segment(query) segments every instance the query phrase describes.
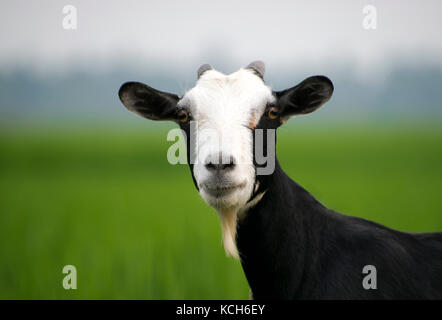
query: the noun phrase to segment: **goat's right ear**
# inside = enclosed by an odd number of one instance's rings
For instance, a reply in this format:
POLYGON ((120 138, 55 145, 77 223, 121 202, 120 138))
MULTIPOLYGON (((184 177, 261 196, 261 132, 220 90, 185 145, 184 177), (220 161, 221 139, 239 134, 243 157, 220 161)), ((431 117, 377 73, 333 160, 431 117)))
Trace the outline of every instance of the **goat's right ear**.
POLYGON ((175 121, 177 116, 177 103, 179 99, 178 95, 160 91, 138 82, 127 82, 122 85, 119 91, 119 97, 123 104, 131 111, 145 118, 153 120, 171 120, 175 121))

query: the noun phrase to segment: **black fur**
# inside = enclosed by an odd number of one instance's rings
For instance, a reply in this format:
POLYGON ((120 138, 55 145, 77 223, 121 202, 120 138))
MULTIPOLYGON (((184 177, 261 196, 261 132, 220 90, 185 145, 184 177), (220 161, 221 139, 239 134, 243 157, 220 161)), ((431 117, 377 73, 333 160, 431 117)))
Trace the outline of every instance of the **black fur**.
POLYGON ((157 90, 140 82, 126 82, 121 87, 118 94, 120 99, 125 106, 130 110, 145 118, 153 120, 168 120, 177 121, 177 102, 179 101, 179 97, 174 94, 157 90))
POLYGON ((186 140, 187 158, 187 162, 189 166, 190 171, 192 178, 192 179, 197 190, 199 191, 199 188, 194 175, 193 168, 193 164, 191 160, 190 142, 191 136, 190 127, 190 123, 186 123, 182 124, 180 122, 180 127, 183 131, 185 134, 186 140))
POLYGON ((275 93, 280 109, 280 116, 285 117, 295 115, 311 113, 320 107, 330 99, 333 93, 334 89, 332 82, 326 76, 313 76, 306 79, 294 87, 275 93))
POLYGON ((442 233, 424 234, 414 234, 399 232, 369 221, 340 214, 324 207, 306 191, 288 177, 277 163, 275 172, 267 179, 267 191, 259 203, 247 213, 246 217, 238 224, 237 243, 242 265, 255 299, 442 299, 442 233), (365 265, 373 265, 377 268, 378 290, 365 290, 362 285, 363 275, 362 270, 365 265))
MULTIPOLYGON (((340 214, 324 207, 310 194, 286 175, 277 161, 273 175, 255 177, 260 185, 259 190, 252 197, 261 191, 268 190, 255 207, 249 210, 244 219, 238 222, 237 243, 242 265, 255 299, 442 299, 442 233, 422 234, 413 234, 396 231, 366 220, 340 214), (365 265, 374 265, 377 270, 377 289, 365 290, 362 284, 365 275, 362 271, 365 265)), ((276 129, 280 124, 278 119, 271 120, 263 115, 256 129, 276 129)), ((281 110, 284 106, 277 105, 281 110)))

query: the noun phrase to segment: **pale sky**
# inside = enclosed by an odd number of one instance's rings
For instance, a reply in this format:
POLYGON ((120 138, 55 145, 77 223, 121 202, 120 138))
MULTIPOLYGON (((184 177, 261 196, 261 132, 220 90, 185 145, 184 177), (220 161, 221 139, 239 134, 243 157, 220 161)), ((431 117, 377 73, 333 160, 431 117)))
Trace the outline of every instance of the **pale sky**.
POLYGON ((358 0, 326 1, 248 1, 168 0, 154 1, 116 0, 62 1, 58 0, 16 1, 0 3, 0 70, 13 70, 18 67, 40 72, 67 72, 80 69, 93 72, 107 70, 119 66, 166 65, 186 69, 190 64, 213 63, 220 59, 228 59, 242 65, 260 58, 277 69, 287 66, 334 66, 351 62, 359 73, 372 73, 402 61, 409 63, 442 65, 442 1, 358 0), (78 29, 67 31, 62 28, 63 5, 75 5, 78 11, 78 29), (377 30, 364 30, 362 26, 364 15, 362 11, 366 4, 374 5, 377 10, 377 30))

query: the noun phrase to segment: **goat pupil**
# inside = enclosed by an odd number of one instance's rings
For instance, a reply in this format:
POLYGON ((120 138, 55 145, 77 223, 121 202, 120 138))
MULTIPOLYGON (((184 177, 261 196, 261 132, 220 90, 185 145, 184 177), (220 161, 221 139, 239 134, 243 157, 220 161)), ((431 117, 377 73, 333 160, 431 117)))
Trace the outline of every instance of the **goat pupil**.
POLYGON ((272 107, 268 112, 268 116, 270 119, 274 119, 278 117, 278 109, 274 107, 272 107))
POLYGON ((188 113, 184 110, 180 110, 178 113, 178 118, 180 122, 186 122, 188 118, 188 113))

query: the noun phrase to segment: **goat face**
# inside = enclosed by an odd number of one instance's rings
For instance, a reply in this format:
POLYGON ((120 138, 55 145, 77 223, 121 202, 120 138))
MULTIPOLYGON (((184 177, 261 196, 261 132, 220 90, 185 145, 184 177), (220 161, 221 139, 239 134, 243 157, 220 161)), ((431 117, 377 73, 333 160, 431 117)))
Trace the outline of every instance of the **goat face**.
MULTIPOLYGON (((159 91, 141 83, 133 82, 126 83, 120 88, 119 95, 122 102, 130 110, 146 118, 154 120, 171 120, 178 123, 187 136, 188 160, 195 184, 204 200, 219 212, 237 212, 249 202, 258 187, 259 181, 256 162, 254 158, 255 143, 254 132, 258 129, 276 129, 292 115, 308 113, 317 109, 331 97, 333 86, 330 80, 322 76, 308 78, 296 86, 280 92, 274 92, 263 82, 264 64, 258 61, 234 73, 226 75, 214 70, 208 65, 203 65, 198 71, 198 80, 195 86, 184 94, 181 98, 174 94, 159 91)), ((265 150, 267 156, 276 150, 265 150)))
POLYGON ((199 75, 199 78, 195 87, 188 91, 178 103, 178 107, 188 113, 192 122, 188 127, 182 126, 187 133, 195 143, 189 143, 189 154, 194 156, 192 171, 195 182, 204 200, 217 210, 234 209, 244 206, 250 198, 255 184, 255 170, 253 158, 253 131, 267 106, 274 103, 275 99, 270 88, 250 69, 245 68, 229 75, 225 75, 217 71, 210 69, 199 75))

